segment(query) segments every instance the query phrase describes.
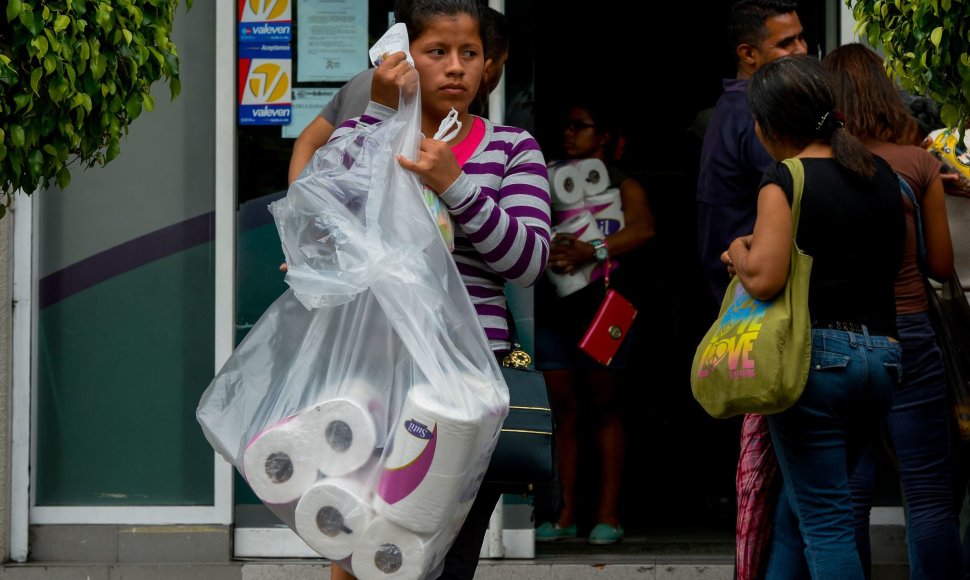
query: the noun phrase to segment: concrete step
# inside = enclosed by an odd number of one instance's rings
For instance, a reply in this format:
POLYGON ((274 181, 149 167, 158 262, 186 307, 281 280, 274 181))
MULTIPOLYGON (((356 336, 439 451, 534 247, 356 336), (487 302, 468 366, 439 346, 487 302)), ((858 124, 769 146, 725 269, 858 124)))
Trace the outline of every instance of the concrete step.
MULTIPOLYGON (((626 557, 599 558, 537 558, 533 560, 486 560, 480 564, 474 580, 733 580, 733 558, 697 555, 689 556, 646 557, 630 555, 626 557)), ((7 564, 0 566, 0 579, 5 580, 326 580, 329 576, 329 562, 309 561, 269 561, 214 564, 188 563, 184 564, 112 563, 7 564)), ((880 563, 873 567, 873 580, 905 580, 910 577, 906 564, 880 563)))

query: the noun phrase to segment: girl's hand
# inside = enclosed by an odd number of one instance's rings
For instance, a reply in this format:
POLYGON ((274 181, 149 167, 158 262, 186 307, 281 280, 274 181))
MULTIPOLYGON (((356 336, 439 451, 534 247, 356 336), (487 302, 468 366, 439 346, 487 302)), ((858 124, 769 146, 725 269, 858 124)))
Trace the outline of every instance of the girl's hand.
POLYGON ((943 183, 945 193, 949 195, 960 197, 970 197, 970 181, 958 172, 941 172, 940 176, 943 183))
POLYGON ((375 70, 372 81, 371 92, 371 100, 387 107, 397 109, 400 92, 402 87, 407 88, 415 86, 417 82, 417 74, 415 70, 406 59, 406 54, 401 50, 386 57, 375 70))
POLYGON ((548 268, 559 274, 566 274, 570 273, 594 260, 594 248, 586 242, 578 240, 575 234, 560 233, 555 236, 551 243, 548 268))
POLYGON ((415 173, 421 178, 422 182, 439 195, 451 187, 461 174, 461 170, 448 143, 424 137, 421 141, 417 161, 412 161, 402 156, 398 156, 398 161, 402 167, 415 173))
POLYGON ((721 254, 720 259, 722 263, 726 264, 728 273, 730 277, 735 277, 736 273, 732 259, 729 255, 728 251, 725 251, 721 254))
POLYGON ((721 258, 722 263, 726 264, 728 270, 729 276, 734 277, 737 273, 734 261, 731 255, 732 253, 739 254, 746 253, 751 247, 753 235, 749 234, 735 239, 726 251, 722 253, 721 258))

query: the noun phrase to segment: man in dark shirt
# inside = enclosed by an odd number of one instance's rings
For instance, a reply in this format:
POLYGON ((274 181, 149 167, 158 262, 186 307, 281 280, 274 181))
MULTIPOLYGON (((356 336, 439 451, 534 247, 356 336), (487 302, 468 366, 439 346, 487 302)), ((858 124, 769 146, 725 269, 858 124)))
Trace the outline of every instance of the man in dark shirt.
MULTIPOLYGON (((746 98, 747 86, 753 74, 766 63, 791 54, 807 54, 807 48, 794 0, 739 0, 732 5, 728 23, 728 40, 737 60, 736 78, 723 80, 724 92, 716 104, 705 132, 700 159, 697 195, 698 244, 702 269, 717 305, 721 304, 730 279, 720 256, 736 238, 752 233, 757 211, 757 197, 763 172, 775 163, 758 140, 746 98)), ((749 415, 744 418, 736 477, 738 526, 736 530, 738 578, 745 580, 758 570, 757 563, 766 547, 768 535, 764 533, 750 533, 750 528, 763 532, 770 522, 771 512, 768 508, 774 497, 771 474, 763 472, 765 462, 758 462, 766 446, 770 446, 766 423, 757 416, 749 415)), ((735 423, 728 422, 717 427, 735 432, 735 423)), ((716 437, 727 437, 726 431, 716 431, 716 437)))
POLYGON ((806 54, 807 48, 794 0, 740 0, 732 6, 728 26, 728 37, 737 59, 737 78, 723 80, 724 92, 717 103, 706 130, 701 152, 697 192, 698 236, 701 265, 717 304, 721 303, 730 279, 720 257, 734 239, 752 232, 756 214, 758 189, 763 172, 775 162, 757 139, 752 118, 746 100, 746 89, 752 75, 764 64, 790 54, 806 54))

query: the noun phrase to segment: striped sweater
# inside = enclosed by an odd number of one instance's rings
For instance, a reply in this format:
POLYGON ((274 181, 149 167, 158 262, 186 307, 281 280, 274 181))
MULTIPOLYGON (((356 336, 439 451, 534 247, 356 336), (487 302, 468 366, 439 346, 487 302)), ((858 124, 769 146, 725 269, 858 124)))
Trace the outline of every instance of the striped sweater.
MULTIPOLYGON (((550 240, 550 198, 548 176, 544 157, 537 142, 527 131, 513 127, 496 125, 485 119, 485 136, 464 166, 462 174, 440 197, 448 208, 456 225, 454 259, 492 349, 497 351, 509 349, 508 308, 504 290, 507 281, 525 288, 535 283, 543 273, 548 259, 550 240)), ((363 116, 346 121, 335 130, 331 140, 340 138, 361 124, 378 124, 396 111, 371 102, 363 116)))

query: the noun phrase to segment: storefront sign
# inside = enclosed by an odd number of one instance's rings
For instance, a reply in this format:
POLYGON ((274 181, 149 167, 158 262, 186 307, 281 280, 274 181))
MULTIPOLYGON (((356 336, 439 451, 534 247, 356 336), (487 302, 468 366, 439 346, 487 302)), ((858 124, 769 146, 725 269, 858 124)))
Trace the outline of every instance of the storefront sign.
POLYGON ((292 21, 290 0, 238 0, 239 12, 239 43, 289 43, 292 37, 292 21))
POLYGON ((292 80, 291 61, 291 53, 289 45, 266 44, 240 44, 239 49, 239 121, 240 125, 285 125, 291 122, 291 84, 292 80))

